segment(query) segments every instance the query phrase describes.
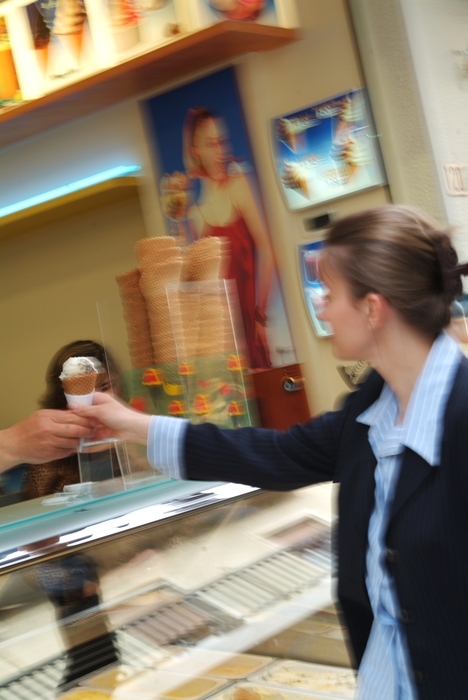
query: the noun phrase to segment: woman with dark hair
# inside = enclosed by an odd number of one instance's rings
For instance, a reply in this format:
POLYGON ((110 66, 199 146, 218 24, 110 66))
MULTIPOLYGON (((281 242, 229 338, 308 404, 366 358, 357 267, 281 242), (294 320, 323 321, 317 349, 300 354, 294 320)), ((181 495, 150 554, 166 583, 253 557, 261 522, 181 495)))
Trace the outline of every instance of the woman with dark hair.
MULTIPOLYGON (((60 409, 67 410, 67 404, 60 377, 64 362, 71 357, 89 357, 93 359, 99 372, 96 384, 96 391, 103 392, 111 391, 120 397, 122 393, 122 388, 119 370, 115 361, 102 345, 90 340, 79 340, 65 345, 57 351, 50 362, 46 372, 46 391, 39 403, 40 407, 46 409, 60 409)), ((39 465, 30 465, 25 473, 26 485, 25 494, 27 498, 35 498, 62 491, 65 485, 80 482, 80 477, 77 453, 74 453, 64 458, 39 465)))
MULTIPOLYGON (((62 687, 74 682, 83 676, 119 660, 113 632, 109 630, 109 622, 106 614, 100 611, 100 583, 96 565, 90 556, 82 551, 39 564, 32 570, 37 584, 41 586, 56 609, 57 618, 60 622, 59 630, 67 651, 67 665, 61 683, 62 687)), ((59 349, 50 361, 46 374, 46 391, 39 403, 42 408, 67 410, 66 398, 59 377, 64 362, 71 357, 89 357, 98 371, 95 391, 107 393, 111 391, 120 397, 122 390, 119 370, 115 361, 102 345, 90 340, 80 340, 68 344, 59 349)), ((67 457, 40 465, 29 465, 26 474, 27 481, 26 494, 28 498, 42 497, 62 490, 65 485, 80 482, 78 455, 74 453, 67 457)), ((34 547, 42 546, 40 541, 34 547)))
POLYGON ((282 432, 251 428, 230 431, 208 424, 195 426, 181 420, 139 415, 106 396, 98 397, 95 406, 74 409, 81 415, 99 421, 95 434, 118 436, 148 444, 149 461, 172 476, 188 479, 233 481, 274 490, 289 490, 328 480, 340 482, 338 542, 338 596, 349 631, 358 677, 359 700, 465 700, 468 686, 468 636, 464 625, 468 617, 468 560, 465 553, 468 536, 468 362, 445 329, 449 326, 451 304, 462 291, 461 275, 468 275, 468 264, 459 265, 448 234, 434 226, 420 213, 408 207, 388 205, 349 215, 330 226, 319 271, 329 291, 321 317, 333 326, 332 346, 335 356, 342 360, 366 360, 374 370, 347 399, 343 408, 282 432))
POLYGON ((188 177, 200 180, 201 189, 198 201, 189 208, 187 217, 194 239, 211 236, 221 237, 227 240, 229 245, 229 266, 226 277, 236 280, 237 289, 251 368, 269 368, 271 364, 265 329, 267 320, 266 313, 273 273, 273 255, 258 207, 248 179, 232 159, 230 154, 227 129, 221 118, 205 108, 188 109, 183 128, 183 158, 188 177))

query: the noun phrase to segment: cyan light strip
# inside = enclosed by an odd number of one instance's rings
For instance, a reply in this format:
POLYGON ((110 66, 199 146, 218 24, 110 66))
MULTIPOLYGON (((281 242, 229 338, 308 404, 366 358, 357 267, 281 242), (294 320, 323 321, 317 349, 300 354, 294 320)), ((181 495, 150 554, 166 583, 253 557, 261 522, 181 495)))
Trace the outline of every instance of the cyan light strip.
POLYGON ((130 174, 140 170, 140 166, 133 165, 131 166, 118 166, 103 172, 88 177, 70 184, 54 189, 42 194, 29 198, 8 206, 0 208, 0 218, 37 205, 52 200, 105 181, 130 174))

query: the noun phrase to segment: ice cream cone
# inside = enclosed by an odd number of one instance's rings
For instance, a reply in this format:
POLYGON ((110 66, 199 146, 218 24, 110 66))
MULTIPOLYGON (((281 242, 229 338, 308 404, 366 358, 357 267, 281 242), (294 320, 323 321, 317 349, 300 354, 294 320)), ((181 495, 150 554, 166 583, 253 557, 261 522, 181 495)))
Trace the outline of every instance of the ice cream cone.
POLYGON ((139 263, 143 267, 146 263, 157 261, 163 258, 165 254, 176 250, 175 242, 173 238, 168 236, 163 236, 157 237, 146 238, 138 240, 134 247, 134 253, 139 263))
POLYGON ((42 46, 35 49, 35 53, 37 60, 38 65, 41 72, 44 76, 47 75, 48 66, 49 48, 49 44, 42 46))
POLYGON ((97 372, 91 372, 83 375, 75 375, 62 379, 62 386, 65 393, 73 395, 83 395, 93 393, 96 384, 97 372))
POLYGON ((62 382, 62 386, 68 403, 76 402, 89 405, 93 403, 94 392, 98 375, 95 363, 92 358, 86 357, 70 357, 65 361, 59 378, 62 382))
POLYGON ((59 34, 58 36, 61 43, 65 50, 72 59, 78 67, 80 63, 84 32, 82 27, 79 32, 68 34, 59 34))

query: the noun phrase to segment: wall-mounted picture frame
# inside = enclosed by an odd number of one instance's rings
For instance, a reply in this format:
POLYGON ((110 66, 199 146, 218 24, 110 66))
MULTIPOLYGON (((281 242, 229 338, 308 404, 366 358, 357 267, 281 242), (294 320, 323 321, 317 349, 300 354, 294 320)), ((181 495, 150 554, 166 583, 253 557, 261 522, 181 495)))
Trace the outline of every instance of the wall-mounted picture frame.
POLYGON ((366 89, 358 87, 295 112, 272 119, 272 136, 274 160, 280 188, 289 209, 294 210, 304 209, 367 189, 386 184, 387 180, 366 89))
POLYGON ((273 26, 296 27, 299 23, 296 4, 296 0, 182 0, 184 14, 188 19, 191 30, 196 30, 226 20, 257 23, 273 26))
POLYGON ((181 31, 187 31, 188 25, 181 10, 185 0, 4 0, 0 5, 2 12, 5 17, 17 72, 21 95, 24 100, 32 100, 141 54, 146 53, 177 37, 181 31))
POLYGON ((180 0, 88 0, 91 30, 94 37, 99 64, 103 67, 108 67, 127 60, 137 55, 149 52, 177 36, 182 30, 183 24, 181 20, 183 16, 180 10, 180 0))
POLYGON ((316 240, 312 242, 301 244, 298 247, 301 284, 308 313, 315 333, 320 337, 328 337, 333 334, 333 330, 330 324, 320 320, 317 316, 324 307, 327 290, 319 276, 319 267, 318 263, 321 252, 323 248, 323 240, 316 240))
POLYGON ((280 349, 293 347, 259 187, 234 69, 227 68, 147 100, 143 106, 158 174, 161 209, 166 221, 168 235, 173 236, 179 244, 189 244, 211 236, 220 237, 226 245, 229 255, 224 277, 235 280, 247 346, 249 368, 256 370, 285 365, 280 349))
POLYGON ((94 41, 90 31, 88 12, 89 3, 85 0, 16 0, 8 17, 23 99, 34 99, 41 96, 83 79, 99 70, 94 41))

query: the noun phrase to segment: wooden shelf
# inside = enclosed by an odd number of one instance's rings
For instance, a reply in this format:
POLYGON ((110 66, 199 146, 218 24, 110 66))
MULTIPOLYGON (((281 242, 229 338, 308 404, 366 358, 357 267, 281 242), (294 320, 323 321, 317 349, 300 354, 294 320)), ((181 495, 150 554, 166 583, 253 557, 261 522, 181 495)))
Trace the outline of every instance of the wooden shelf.
POLYGON ((0 239, 68 217, 117 201, 138 197, 139 176, 122 176, 105 181, 19 211, 0 218, 0 239))
POLYGON ((296 30, 251 23, 224 21, 201 30, 183 35, 145 54, 89 77, 79 82, 0 114, 0 148, 7 146, 95 112, 169 83, 215 64, 252 52, 265 51, 279 48, 296 40, 299 34, 296 30))

